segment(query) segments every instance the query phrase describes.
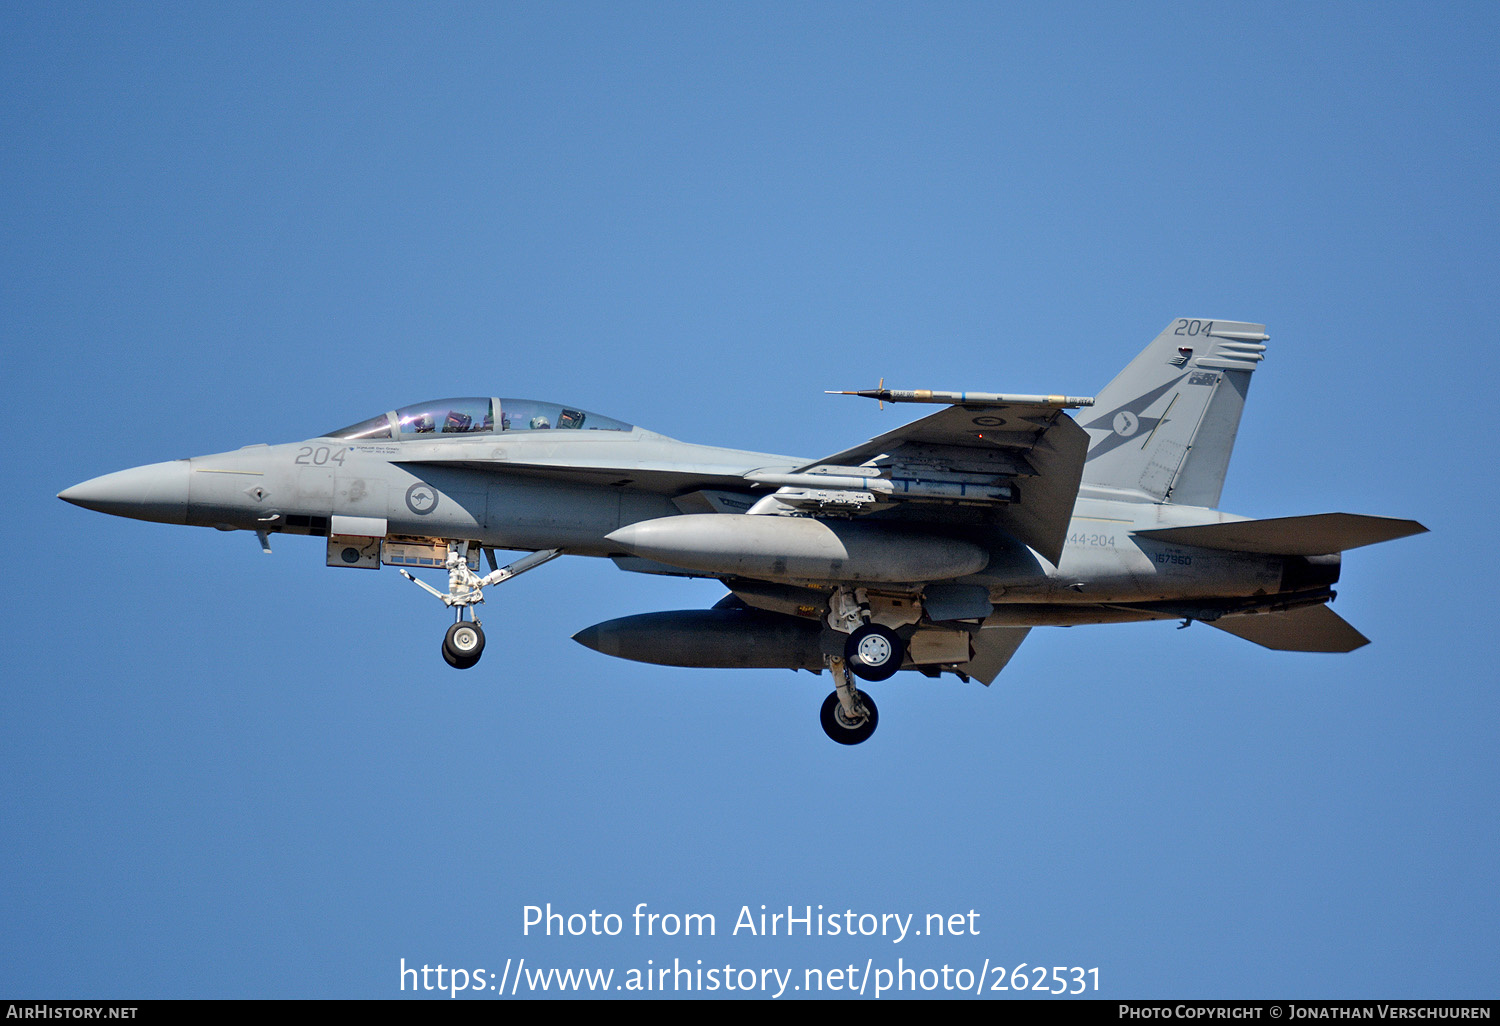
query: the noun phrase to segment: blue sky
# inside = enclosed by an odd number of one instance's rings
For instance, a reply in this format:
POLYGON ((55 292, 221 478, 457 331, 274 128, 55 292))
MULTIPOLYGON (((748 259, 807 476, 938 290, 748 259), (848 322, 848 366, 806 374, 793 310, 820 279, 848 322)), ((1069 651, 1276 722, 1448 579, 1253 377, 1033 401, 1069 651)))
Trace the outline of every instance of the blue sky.
POLYGON ((626 970, 667 962, 801 970, 847 964, 1098 966, 1101 997, 1497 997, 1500 844, 1493 461, 1497 255, 1497 9, 1489 4, 1031 5, 929 4, 11 5, 0 11, 0 315, 13 446, 5 460, 11 545, 0 669, 0 996, 398 996, 400 961, 500 970, 506 961, 626 970), (1272 653, 1212 630, 1163 624, 1036 630, 993 688, 901 676, 880 686, 881 731, 857 750, 828 743, 816 723, 827 676, 669 669, 609 660, 569 640, 583 626, 632 612, 711 605, 717 585, 623 574, 607 562, 565 558, 490 593, 486 659, 460 676, 438 658, 443 611, 395 575, 328 572, 317 540, 280 538, 267 559, 251 537, 112 519, 57 502, 62 487, 125 466, 310 436, 427 397, 468 394, 552 397, 691 441, 818 457, 897 426, 910 412, 821 393, 872 385, 1090 394, 1177 315, 1264 321, 1273 337, 1250 396, 1222 506, 1250 517, 1347 510, 1420 519, 1433 533, 1349 554, 1337 609, 1374 641, 1347 657, 1272 653), (980 936, 906 940, 729 936, 741 905, 908 914, 979 911, 980 936), (715 914, 713 939, 523 937, 524 905, 715 914))

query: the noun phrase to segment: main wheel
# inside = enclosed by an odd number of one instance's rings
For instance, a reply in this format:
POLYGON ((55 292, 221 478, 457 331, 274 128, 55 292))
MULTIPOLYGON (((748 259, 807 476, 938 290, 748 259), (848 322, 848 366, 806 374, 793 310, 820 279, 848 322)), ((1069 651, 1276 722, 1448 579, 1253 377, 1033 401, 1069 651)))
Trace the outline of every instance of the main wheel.
POLYGON ((841 744, 854 745, 867 740, 874 732, 878 723, 878 710, 872 699, 860 690, 855 692, 869 713, 860 721, 851 723, 845 715, 836 690, 823 703, 820 715, 821 724, 828 737, 841 744))
POLYGON ((478 661, 484 649, 485 641, 484 634, 478 623, 459 621, 452 625, 447 631, 442 647, 444 658, 451 666, 462 669, 471 667, 478 661))
POLYGON ((904 646, 898 635, 887 627, 871 623, 860 627, 849 636, 845 648, 845 658, 851 672, 862 679, 869 681, 883 681, 894 675, 899 669, 904 658, 904 646))

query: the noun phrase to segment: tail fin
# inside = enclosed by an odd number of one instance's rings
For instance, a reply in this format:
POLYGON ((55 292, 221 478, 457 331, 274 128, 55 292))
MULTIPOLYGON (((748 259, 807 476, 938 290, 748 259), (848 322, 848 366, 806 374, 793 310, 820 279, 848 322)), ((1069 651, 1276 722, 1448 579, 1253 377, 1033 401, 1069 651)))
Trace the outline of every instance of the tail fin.
POLYGON ((1265 325, 1230 321, 1177 318, 1098 395, 1090 419, 1079 418, 1091 439, 1081 484, 1130 493, 1147 500, 1210 507, 1218 504, 1251 376, 1265 349, 1265 325))

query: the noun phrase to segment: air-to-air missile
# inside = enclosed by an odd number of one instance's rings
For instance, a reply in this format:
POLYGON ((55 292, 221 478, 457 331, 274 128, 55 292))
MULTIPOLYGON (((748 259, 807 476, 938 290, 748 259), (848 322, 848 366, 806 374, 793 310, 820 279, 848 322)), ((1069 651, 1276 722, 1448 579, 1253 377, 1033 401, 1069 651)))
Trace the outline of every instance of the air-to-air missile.
POLYGON ((893 403, 920 403, 971 406, 997 406, 1017 404, 1070 408, 1090 407, 1096 401, 1091 397, 1072 397, 1060 395, 1036 395, 957 391, 887 389, 882 386, 876 389, 845 391, 826 390, 825 394, 853 395, 893 403))

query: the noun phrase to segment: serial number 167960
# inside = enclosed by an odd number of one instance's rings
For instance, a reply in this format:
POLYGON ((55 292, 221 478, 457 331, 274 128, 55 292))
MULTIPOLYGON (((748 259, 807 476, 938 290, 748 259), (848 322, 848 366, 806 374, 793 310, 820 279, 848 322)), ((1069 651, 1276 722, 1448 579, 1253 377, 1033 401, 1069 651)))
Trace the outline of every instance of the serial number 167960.
POLYGON ((1160 564, 1191 566, 1193 561, 1191 556, 1173 552, 1163 552, 1155 554, 1155 561, 1160 564))

